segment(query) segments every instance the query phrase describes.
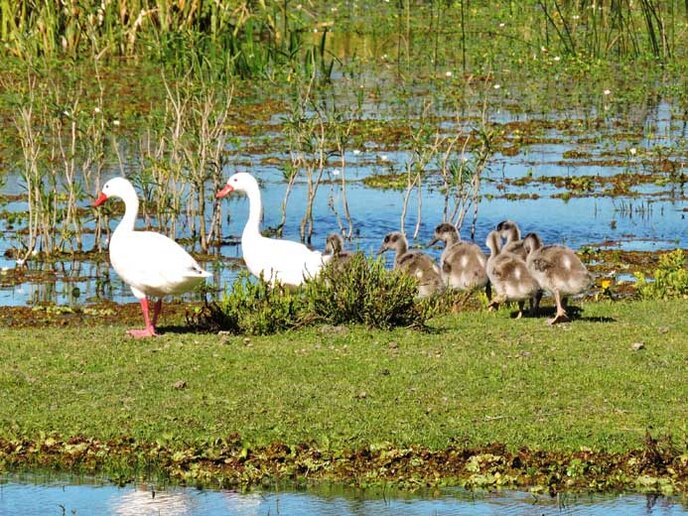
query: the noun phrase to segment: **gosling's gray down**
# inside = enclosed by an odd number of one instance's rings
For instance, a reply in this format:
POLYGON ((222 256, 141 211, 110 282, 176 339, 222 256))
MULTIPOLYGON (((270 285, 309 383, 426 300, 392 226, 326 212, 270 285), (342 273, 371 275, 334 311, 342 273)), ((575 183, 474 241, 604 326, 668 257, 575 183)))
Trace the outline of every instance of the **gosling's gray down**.
POLYGON ((559 245, 551 245, 543 246, 541 239, 535 233, 529 233, 524 239, 524 246, 527 252, 527 267, 542 289, 547 291, 555 298, 556 310, 555 317, 548 322, 553 324, 569 321, 568 316, 564 307, 567 296, 576 295, 588 289, 593 283, 592 276, 573 250, 567 247, 559 245))
POLYGON ((449 223, 441 223, 435 228, 433 238, 429 245, 429 247, 440 241, 444 242, 445 246, 440 258, 440 269, 443 282, 447 287, 458 290, 471 290, 486 286, 488 282, 486 270, 487 258, 479 246, 473 243, 461 241, 459 232, 455 226, 449 223))
POLYGON ((394 250, 396 254, 394 267, 417 279, 418 283, 418 297, 427 297, 442 290, 443 285, 439 269, 431 257, 419 251, 409 251, 406 237, 400 232, 393 232, 388 234, 384 237, 383 242, 377 254, 381 254, 389 250, 394 250))
POLYGON ((344 239, 339 233, 332 233, 327 236, 325 247, 325 254, 332 255, 331 259, 335 267, 339 270, 348 262, 350 261, 354 253, 349 251, 343 250, 344 243, 344 239))
POLYGON ((525 300, 530 298, 539 290, 539 285, 530 272, 525 261, 515 254, 502 249, 499 231, 491 231, 488 236, 486 243, 491 252, 487 262, 486 270, 494 292, 494 296, 489 308, 498 308, 499 303, 506 301, 517 301, 519 306, 518 319, 522 316, 525 300))
POLYGON ((497 224, 496 229, 498 232, 501 239, 504 239, 503 251, 509 252, 515 254, 525 261, 527 257, 527 254, 524 248, 520 229, 517 223, 511 220, 505 220, 497 224))

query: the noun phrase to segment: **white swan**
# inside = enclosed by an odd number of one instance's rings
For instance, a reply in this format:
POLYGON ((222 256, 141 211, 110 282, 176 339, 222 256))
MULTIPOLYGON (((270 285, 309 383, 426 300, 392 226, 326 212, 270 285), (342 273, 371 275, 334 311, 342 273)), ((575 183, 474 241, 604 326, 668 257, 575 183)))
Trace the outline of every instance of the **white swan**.
POLYGON ((225 186, 216 194, 216 198, 222 198, 234 191, 244 192, 249 198, 249 217, 242 234, 241 241, 243 257, 249 271, 256 277, 260 277, 272 284, 277 283, 294 286, 300 285, 308 278, 315 277, 330 257, 325 257, 318 251, 313 251, 300 242, 263 237, 260 232, 260 225, 262 214, 262 201, 258 183, 254 177, 248 173, 240 172, 229 177, 225 186))
POLYGON ((144 330, 129 330, 129 334, 136 338, 156 336, 155 328, 161 309, 163 296, 179 294, 190 290, 212 275, 201 268, 197 262, 176 242, 164 235, 155 232, 134 230, 139 204, 138 197, 131 183, 123 177, 117 177, 106 182, 98 198, 94 201, 93 206, 98 207, 104 203, 111 197, 117 197, 123 200, 125 205, 125 214, 110 238, 109 247, 110 262, 123 281, 129 285, 134 295, 140 302, 145 323, 144 330), (149 317, 148 296, 154 296, 159 298, 155 304, 152 320, 149 317))

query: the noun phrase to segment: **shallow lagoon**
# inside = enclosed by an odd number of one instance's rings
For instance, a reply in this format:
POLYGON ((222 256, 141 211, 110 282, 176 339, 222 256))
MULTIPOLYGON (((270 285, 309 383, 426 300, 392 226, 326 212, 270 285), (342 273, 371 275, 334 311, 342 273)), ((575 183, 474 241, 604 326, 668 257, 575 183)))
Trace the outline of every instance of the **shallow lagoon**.
POLYGON ((422 515, 431 514, 527 514, 550 515, 575 514, 663 515, 686 514, 688 510, 681 498, 638 494, 569 494, 554 496, 515 491, 468 491, 458 488, 447 488, 418 493, 348 488, 340 486, 322 486, 318 488, 302 490, 259 490, 247 491, 197 489, 189 487, 158 487, 148 484, 130 485, 119 487, 110 484, 70 483, 68 479, 33 483, 27 479, 8 476, 0 484, 0 513, 5 516, 65 514, 80 515, 97 514, 101 515, 140 516, 164 514, 168 516, 205 515, 329 514, 333 515, 394 514, 422 515))

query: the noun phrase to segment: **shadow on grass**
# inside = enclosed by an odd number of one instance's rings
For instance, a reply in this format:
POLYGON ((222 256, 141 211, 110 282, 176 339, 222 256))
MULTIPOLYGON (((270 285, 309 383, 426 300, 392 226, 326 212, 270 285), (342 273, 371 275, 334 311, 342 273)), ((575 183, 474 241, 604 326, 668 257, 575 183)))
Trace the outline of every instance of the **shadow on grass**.
MULTIPOLYGON (((603 316, 583 316, 583 308, 576 306, 566 306, 566 312, 570 319, 570 322, 579 321, 589 322, 608 323, 616 322, 615 318, 603 316)), ((533 314, 528 310, 524 310, 522 317, 525 318, 537 318, 535 319, 545 318, 549 319, 554 317, 556 313, 556 307, 552 306, 545 307, 540 307, 537 313, 533 314)), ((510 316, 515 319, 518 315, 518 310, 510 311, 510 316)))

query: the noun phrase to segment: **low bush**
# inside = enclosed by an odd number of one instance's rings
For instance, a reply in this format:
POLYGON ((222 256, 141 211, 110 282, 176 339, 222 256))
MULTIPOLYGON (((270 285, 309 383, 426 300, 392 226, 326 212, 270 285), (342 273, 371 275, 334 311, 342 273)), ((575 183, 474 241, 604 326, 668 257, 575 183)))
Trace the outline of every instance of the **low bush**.
POLYGON ((227 331, 238 334, 264 335, 285 331, 310 324, 325 323, 336 325, 343 324, 362 324, 372 328, 389 329, 395 327, 423 328, 427 320, 433 313, 438 303, 416 299, 417 284, 414 279, 398 271, 388 271, 381 260, 370 260, 361 255, 355 255, 348 262, 329 265, 323 269, 317 278, 307 281, 301 288, 289 288, 282 286, 270 287, 265 281, 250 277, 247 273, 242 273, 233 284, 231 291, 227 292, 219 299, 207 299, 201 311, 194 315, 190 323, 197 328, 209 331, 227 331))
POLYGON ((688 297, 688 271, 686 268, 686 258, 685 253, 681 248, 660 256, 658 266, 653 275, 652 280, 648 280, 642 273, 635 273, 636 281, 636 288, 639 294, 642 298, 653 299, 664 299, 684 297, 688 297))
POLYGON ((430 304, 416 298, 417 284, 415 279, 397 270, 387 271, 382 260, 371 260, 358 253, 342 264, 334 263, 323 269, 317 279, 307 282, 304 290, 308 304, 308 310, 315 320, 335 325, 350 323, 363 324, 370 327, 385 329, 396 327, 423 327, 432 310, 430 304))

